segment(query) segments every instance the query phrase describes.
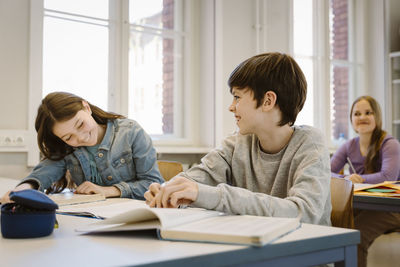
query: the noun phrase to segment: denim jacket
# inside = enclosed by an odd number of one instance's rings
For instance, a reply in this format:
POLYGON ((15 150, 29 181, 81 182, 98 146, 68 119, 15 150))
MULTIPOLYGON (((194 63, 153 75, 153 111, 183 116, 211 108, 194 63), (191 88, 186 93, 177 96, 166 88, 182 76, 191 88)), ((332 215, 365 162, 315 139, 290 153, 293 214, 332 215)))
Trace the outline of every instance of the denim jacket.
MULTIPOLYGON (((116 186, 121 192, 121 197, 140 199, 144 199, 144 194, 147 190, 150 184, 154 182, 162 183, 163 179, 160 174, 156 161, 156 152, 152 144, 152 140, 145 132, 137 122, 127 119, 117 119, 108 121, 106 132, 96 154, 95 159, 98 171, 102 179, 100 186, 116 186)), ((21 183, 29 181, 36 182, 39 186, 39 190, 43 191, 53 183, 57 181, 69 170, 73 181, 78 185, 86 181, 90 181, 91 174, 90 169, 89 156, 87 150, 82 147, 76 147, 74 152, 64 157, 64 159, 57 161, 46 159, 40 162, 33 170, 21 183)))

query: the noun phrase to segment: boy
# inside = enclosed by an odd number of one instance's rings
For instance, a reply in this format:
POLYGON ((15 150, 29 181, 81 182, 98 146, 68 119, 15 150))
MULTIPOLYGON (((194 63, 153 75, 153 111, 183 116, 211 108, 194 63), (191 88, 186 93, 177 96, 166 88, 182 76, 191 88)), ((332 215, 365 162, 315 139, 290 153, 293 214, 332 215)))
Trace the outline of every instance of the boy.
POLYGON ((301 222, 325 225, 330 225, 331 202, 330 197, 330 159, 321 134, 314 128, 307 126, 293 126, 297 116, 302 108, 306 98, 307 86, 304 75, 294 59, 287 55, 278 53, 265 53, 245 60, 231 74, 228 83, 234 100, 228 109, 235 115, 237 125, 240 130, 238 134, 229 137, 224 140, 221 147, 212 151, 201 160, 201 164, 182 173, 163 185, 152 183, 144 196, 151 207, 175 207, 184 204, 236 214, 282 217, 301 217, 301 222))

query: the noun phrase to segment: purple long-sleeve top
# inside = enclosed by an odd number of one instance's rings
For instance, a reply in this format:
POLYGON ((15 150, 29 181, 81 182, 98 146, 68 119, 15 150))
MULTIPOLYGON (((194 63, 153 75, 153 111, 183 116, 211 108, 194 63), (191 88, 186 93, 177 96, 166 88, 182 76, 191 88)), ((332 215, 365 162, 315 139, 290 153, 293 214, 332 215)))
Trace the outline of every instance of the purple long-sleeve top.
MULTIPOLYGON (((344 175, 340 175, 339 173, 347 162, 347 158, 348 156, 357 174, 359 174, 365 181, 365 183, 373 184, 391 180, 399 180, 400 176, 400 144, 395 138, 387 134, 382 143, 379 153, 379 171, 374 173, 366 174, 364 164, 366 157, 362 156, 360 151, 359 136, 348 141, 339 148, 331 158, 331 173, 333 177, 344 177, 344 175)), ((350 168, 349 168, 351 175, 354 171, 350 168)))

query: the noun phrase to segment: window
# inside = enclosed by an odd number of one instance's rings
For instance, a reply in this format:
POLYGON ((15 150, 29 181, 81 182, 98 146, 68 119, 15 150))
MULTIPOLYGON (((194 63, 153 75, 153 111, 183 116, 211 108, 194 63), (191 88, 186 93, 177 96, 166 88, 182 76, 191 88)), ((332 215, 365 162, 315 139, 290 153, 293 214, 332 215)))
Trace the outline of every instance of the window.
POLYGON ((299 125, 315 125, 314 120, 314 67, 315 56, 314 58, 313 30, 309 30, 313 28, 313 0, 295 0, 293 3, 293 49, 295 59, 303 71, 307 81, 307 96, 306 101, 302 110, 299 114, 295 124, 299 125))
POLYGON ((108 18, 108 0, 88 0, 82 1, 78 0, 68 1, 56 0, 45 0, 44 5, 43 32, 43 96, 54 91, 67 91, 78 95, 86 99, 96 105, 106 110, 108 109, 108 40, 109 36, 108 27, 109 23, 108 18))
POLYGON ((356 20, 355 16, 351 16, 352 0, 332 0, 328 2, 313 0, 293 0, 293 50, 294 56, 305 74, 308 84, 308 93, 307 100, 303 109, 300 113, 296 124, 308 124, 324 130, 331 141, 333 146, 338 145, 341 140, 349 138, 352 134, 349 119, 349 105, 357 94, 357 82, 352 78, 357 76, 361 80, 363 75, 360 66, 352 56, 353 39, 351 30, 356 20), (355 70, 359 72, 356 76, 355 70))
MULTIPOLYGON (((187 57, 190 45, 183 12, 184 4, 188 6, 190 1, 173 0, 43 0, 43 88, 42 95, 44 96, 53 91, 67 91, 78 95, 101 108, 123 114, 137 121, 159 143, 191 138, 184 129, 184 114, 193 114, 187 111, 192 105, 183 105, 186 92, 182 90, 192 90, 190 85, 184 86, 185 71, 190 71, 183 65, 187 57)), ((191 17, 187 14, 186 21, 191 17)))
POLYGON ((175 123, 181 120, 182 110, 176 109, 177 96, 182 95, 182 64, 184 35, 181 22, 182 14, 181 2, 172 0, 129 0, 129 9, 130 34, 129 39, 129 96, 130 100, 128 117, 135 118, 152 136, 173 135, 181 138, 181 127, 175 123))
POLYGON ((353 70, 349 50, 350 46, 349 25, 349 0, 330 0, 329 16, 330 50, 330 76, 331 104, 330 111, 331 109, 332 134, 331 138, 340 142, 339 139, 347 139, 349 136, 349 103, 353 102, 350 98, 351 94, 351 79, 353 70))

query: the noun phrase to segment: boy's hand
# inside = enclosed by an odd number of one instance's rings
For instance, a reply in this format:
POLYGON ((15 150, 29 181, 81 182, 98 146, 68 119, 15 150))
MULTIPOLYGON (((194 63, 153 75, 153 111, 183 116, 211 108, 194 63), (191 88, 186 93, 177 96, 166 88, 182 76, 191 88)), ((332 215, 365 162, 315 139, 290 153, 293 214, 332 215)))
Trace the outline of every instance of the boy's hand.
POLYGON ((157 183, 151 183, 147 191, 144 193, 144 197, 146 201, 146 205, 147 203, 150 207, 154 207, 154 201, 153 201, 160 190, 161 184, 157 183))
POLYGON ((167 182, 161 185, 154 183, 150 185, 149 190, 145 194, 146 202, 150 207, 165 208, 176 208, 183 204, 189 204, 197 199, 198 193, 198 188, 197 183, 184 177, 180 177, 178 176, 167 182))

